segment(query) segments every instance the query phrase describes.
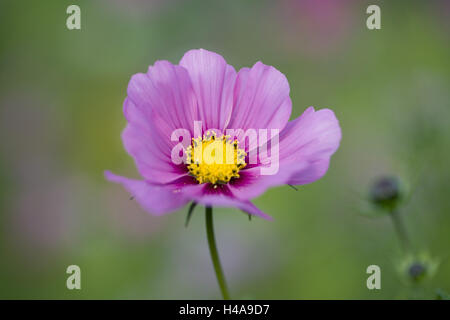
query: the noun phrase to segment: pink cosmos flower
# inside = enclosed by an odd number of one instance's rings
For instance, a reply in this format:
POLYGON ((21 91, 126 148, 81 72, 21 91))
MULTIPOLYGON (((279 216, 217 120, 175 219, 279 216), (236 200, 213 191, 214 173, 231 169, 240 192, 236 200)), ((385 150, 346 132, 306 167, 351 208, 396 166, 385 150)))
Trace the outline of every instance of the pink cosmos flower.
POLYGON ((134 159, 142 180, 135 180, 115 175, 108 171, 104 173, 108 180, 122 184, 145 210, 155 215, 162 215, 178 209, 192 201, 207 206, 236 207, 250 214, 269 219, 271 218, 250 202, 270 187, 287 184, 296 185, 308 184, 322 177, 327 171, 331 155, 337 150, 341 137, 341 130, 333 111, 326 109, 317 111, 311 106, 297 119, 289 121, 292 109, 289 84, 285 76, 275 68, 258 62, 251 68, 243 68, 237 72, 220 55, 203 49, 188 51, 176 66, 166 61, 158 61, 144 73, 135 74, 130 80, 124 105, 124 114, 128 123, 122 134, 125 149, 134 159), (185 163, 176 164, 172 159, 172 152, 179 141, 172 141, 173 131, 181 128, 186 129, 195 139, 187 143, 192 146, 184 150, 186 159, 192 157, 192 148, 198 144, 205 146, 218 141, 225 146, 232 145, 236 151, 233 164, 185 163), (219 134, 229 129, 278 129, 278 170, 276 174, 263 175, 260 170, 268 164, 259 156, 256 163, 249 163, 250 145, 245 143, 245 136, 236 134, 234 141, 219 134), (195 136, 194 121, 201 121, 202 130, 205 135, 195 136), (240 163, 236 156, 245 158, 245 163, 240 163))

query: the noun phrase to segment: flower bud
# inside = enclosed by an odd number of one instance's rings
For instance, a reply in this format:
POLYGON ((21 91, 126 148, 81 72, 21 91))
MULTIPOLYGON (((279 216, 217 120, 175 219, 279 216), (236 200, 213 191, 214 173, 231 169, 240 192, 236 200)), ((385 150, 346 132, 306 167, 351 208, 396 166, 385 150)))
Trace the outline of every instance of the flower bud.
POLYGON ((398 178, 391 176, 385 176, 377 179, 373 184, 370 190, 370 200, 377 206, 390 211, 394 210, 397 206, 402 195, 400 185, 398 178))
POLYGON ((426 265, 425 265, 420 262, 415 262, 409 266, 408 273, 410 278, 414 281, 418 281, 426 275, 427 270, 426 265))
POLYGON ((406 283, 413 284, 417 284, 427 279, 432 278, 437 270, 439 264, 438 260, 432 258, 426 253, 422 253, 418 255, 410 255, 406 257, 399 263, 398 268, 399 273, 406 283))

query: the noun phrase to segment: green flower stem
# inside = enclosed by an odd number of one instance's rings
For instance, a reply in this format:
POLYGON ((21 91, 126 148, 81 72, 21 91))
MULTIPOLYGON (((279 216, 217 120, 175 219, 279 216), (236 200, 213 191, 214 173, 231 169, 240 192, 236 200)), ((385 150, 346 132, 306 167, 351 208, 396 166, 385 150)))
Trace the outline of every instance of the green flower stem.
POLYGON ((401 245, 406 253, 411 253, 412 251, 412 246, 405 227, 403 220, 401 216, 397 210, 393 210, 391 213, 391 217, 394 225, 394 227, 399 238, 401 245))
POLYGON ((217 249, 214 232, 213 223, 213 218, 212 207, 207 206, 205 211, 206 225, 207 236, 210 253, 216 275, 219 286, 224 300, 229 300, 230 298, 228 291, 227 286, 222 267, 220 261, 217 249))

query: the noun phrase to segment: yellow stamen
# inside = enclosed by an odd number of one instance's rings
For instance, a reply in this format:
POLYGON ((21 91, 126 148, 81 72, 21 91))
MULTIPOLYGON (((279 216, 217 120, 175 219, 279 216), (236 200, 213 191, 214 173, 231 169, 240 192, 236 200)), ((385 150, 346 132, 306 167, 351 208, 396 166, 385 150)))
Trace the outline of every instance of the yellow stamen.
POLYGON ((246 154, 243 150, 239 148, 237 140, 232 141, 229 136, 222 135, 221 137, 217 137, 215 132, 208 132, 205 136, 192 139, 192 145, 188 147, 186 151, 187 157, 187 167, 191 175, 195 177, 199 183, 223 184, 227 183, 233 178, 240 178, 239 171, 246 166, 245 160, 246 154))

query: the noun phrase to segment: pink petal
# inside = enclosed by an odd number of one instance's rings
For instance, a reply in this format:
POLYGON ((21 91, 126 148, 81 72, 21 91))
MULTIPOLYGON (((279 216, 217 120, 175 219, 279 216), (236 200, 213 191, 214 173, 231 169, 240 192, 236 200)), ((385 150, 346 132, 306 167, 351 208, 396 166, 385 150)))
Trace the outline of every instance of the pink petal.
POLYGON ((229 188, 234 197, 244 200, 252 199, 264 193, 268 188, 280 185, 291 184, 305 184, 310 183, 322 177, 326 172, 328 168, 331 155, 337 150, 341 137, 341 131, 337 120, 333 112, 329 109, 325 109, 315 112, 314 108, 310 107, 297 119, 288 123, 280 135, 279 150, 279 168, 277 173, 273 175, 261 175, 261 164, 248 169, 246 168, 240 172, 240 178, 230 182, 229 188))
POLYGON ((180 66, 186 68, 188 72, 197 98, 200 118, 203 120, 203 129, 216 129, 223 130, 226 126, 229 120, 232 109, 233 99, 233 90, 236 77, 236 73, 233 67, 227 64, 223 57, 215 53, 202 49, 197 50, 191 50, 186 53, 180 61, 180 66))
POLYGON ((107 180, 122 184, 141 206, 146 211, 157 216, 172 212, 182 207, 190 201, 175 191, 177 190, 167 186, 154 185, 145 181, 130 179, 116 175, 108 171, 105 171, 105 176, 107 180))
MULTIPOLYGON (((150 124, 159 128, 167 139, 170 140, 170 136, 173 130, 179 128, 189 129, 192 132, 194 120, 200 120, 199 116, 196 98, 188 73, 184 68, 174 65, 167 61, 157 61, 154 66, 149 67, 147 74, 136 74, 131 79, 128 88, 128 97, 140 111, 139 115, 144 116, 146 121, 150 124)), ((131 113, 134 110, 128 110, 125 115, 129 121, 136 120, 131 113)))
POLYGON ((250 128, 257 129, 261 128, 268 129, 279 129, 280 131, 284 128, 290 117, 292 107, 289 95, 290 88, 287 79, 283 74, 273 67, 265 65, 258 61, 251 69, 244 68, 239 71, 234 92, 234 107, 228 127, 234 129, 241 129, 245 130, 250 128))
POLYGON ((283 170, 279 170, 275 175, 261 175, 261 166, 256 166, 252 168, 240 171, 240 179, 232 180, 229 184, 229 188, 233 195, 235 197, 242 200, 247 200, 252 199, 261 195, 269 188, 287 184, 290 178, 295 171, 294 167, 287 167, 283 170))
POLYGON ((222 195, 211 195, 209 196, 204 196, 195 200, 197 202, 206 206, 219 207, 234 207, 239 209, 249 214, 257 216, 267 220, 273 220, 273 218, 262 211, 252 203, 250 201, 242 200, 237 199, 222 195))
POLYGON ((178 166, 174 165, 171 159, 172 149, 179 141, 171 141, 171 136, 174 130, 180 128, 187 129, 192 135, 194 120, 199 119, 196 98, 187 72, 183 67, 173 65, 166 61, 157 61, 154 66, 150 67, 147 74, 136 74, 131 78, 128 88, 128 96, 124 103, 124 113, 128 124, 122 135, 125 147, 135 160, 139 171, 145 178, 153 183, 163 183, 172 181, 185 172, 178 166))
POLYGON ((134 124, 129 123, 122 133, 122 138, 126 151, 134 158, 137 169, 142 176, 153 183, 167 183, 175 180, 187 174, 184 165, 175 165, 171 160, 170 155, 166 154, 165 142, 162 141, 158 133, 150 127, 145 129, 134 124))
POLYGON ((341 138, 341 130, 337 119, 331 109, 324 109, 315 112, 313 107, 310 107, 298 118, 288 123, 285 129, 281 132, 280 139, 280 170, 285 170, 289 167, 293 167, 297 170, 290 178, 288 183, 297 185, 310 183, 319 179, 325 174, 328 168, 330 158, 338 148, 341 138))
POLYGON ((185 185, 182 189, 183 195, 202 205, 216 207, 236 207, 252 215, 255 215, 268 220, 272 220, 271 217, 263 212, 246 199, 239 199, 232 193, 229 185, 218 185, 215 187, 209 184, 204 184, 198 185, 185 185))

